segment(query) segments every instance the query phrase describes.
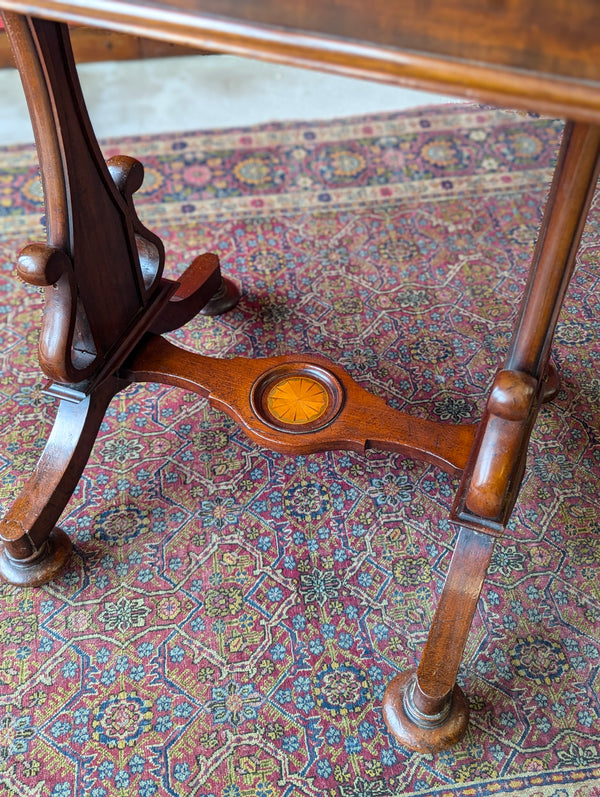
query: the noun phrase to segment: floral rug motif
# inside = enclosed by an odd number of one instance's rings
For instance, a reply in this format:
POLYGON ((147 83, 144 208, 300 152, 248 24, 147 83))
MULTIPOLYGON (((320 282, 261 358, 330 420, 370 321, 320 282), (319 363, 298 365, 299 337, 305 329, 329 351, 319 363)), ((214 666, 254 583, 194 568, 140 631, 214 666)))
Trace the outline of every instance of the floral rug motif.
MULTIPOLYGON (((158 385, 133 386, 113 400, 86 470, 60 524, 74 541, 74 554, 61 578, 37 590, 0 586, 0 792, 9 797, 398 797, 402 795, 559 797, 600 796, 600 344, 600 206, 596 199, 558 330, 554 353, 563 380, 559 397, 543 408, 534 433, 523 491, 505 537, 497 546, 459 676, 472 710, 467 736, 452 749, 433 756, 412 753, 395 742, 384 728, 380 706, 384 687, 397 671, 417 663, 449 562, 457 530, 447 520, 457 482, 433 467, 386 452, 332 452, 294 458, 264 451, 197 395, 158 385)), ((137 203, 145 223, 166 241, 168 275, 176 275, 201 251, 215 251, 244 292, 238 308, 217 319, 199 317, 171 337, 184 347, 223 357, 318 352, 345 366, 361 385, 414 415, 446 421, 476 420, 507 346, 550 181, 562 127, 554 121, 472 106, 454 105, 355 119, 288 124, 104 142, 104 153, 136 155, 147 167, 137 203)), ((56 410, 34 358, 42 296, 15 278, 12 262, 24 243, 42 238, 43 206, 32 147, 4 148, 0 160, 0 501, 6 510, 44 446, 56 410)))

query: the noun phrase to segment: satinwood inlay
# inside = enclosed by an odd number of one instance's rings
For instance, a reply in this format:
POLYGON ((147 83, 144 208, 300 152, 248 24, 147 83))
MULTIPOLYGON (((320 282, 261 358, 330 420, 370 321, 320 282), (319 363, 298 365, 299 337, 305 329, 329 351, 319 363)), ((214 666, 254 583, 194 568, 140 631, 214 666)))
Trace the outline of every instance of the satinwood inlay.
POLYGON ((333 421, 341 409, 343 397, 343 388, 335 376, 328 370, 310 363, 291 363, 267 370, 253 385, 250 398, 252 409, 258 418, 271 427, 295 434, 315 431, 326 426, 333 421))
POLYGON ((268 409, 274 417, 284 422, 294 424, 305 424, 320 418, 327 409, 329 402, 326 390, 318 381, 308 376, 293 376, 284 378, 272 386, 268 392, 266 397, 268 409))

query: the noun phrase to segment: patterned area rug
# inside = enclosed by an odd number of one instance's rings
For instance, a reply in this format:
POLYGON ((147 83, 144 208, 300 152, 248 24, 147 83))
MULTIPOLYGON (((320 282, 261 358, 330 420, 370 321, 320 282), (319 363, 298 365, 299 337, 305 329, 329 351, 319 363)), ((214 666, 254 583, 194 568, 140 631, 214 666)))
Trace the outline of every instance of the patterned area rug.
MULTIPOLYGON (((198 396, 162 386, 136 386, 114 399, 85 472, 61 524, 74 540, 75 552, 62 578, 36 591, 0 586, 0 776, 3 795, 66 797, 385 797, 398 795, 559 797, 600 795, 600 421, 600 205, 596 201, 557 336, 555 355, 564 382, 557 400, 543 409, 532 442, 528 473, 517 510, 493 560, 459 675, 473 713, 466 738, 453 749, 434 756, 411 753, 389 738, 379 706, 385 685, 399 669, 416 665, 447 569, 456 531, 447 519, 457 482, 435 468, 392 454, 334 452, 294 458, 262 451, 198 396)), ((134 154, 148 166, 138 203, 144 222, 166 240, 169 274, 177 274, 202 250, 219 252, 225 271, 243 285, 243 297, 236 311, 217 319, 198 318, 172 336, 180 345, 225 357, 316 351, 342 363, 363 386, 416 415, 451 421, 477 418, 496 369, 501 365, 537 231, 561 132, 558 122, 459 104, 377 117, 105 142, 105 154, 134 154)), ((1 272, 0 499, 7 508, 42 449, 56 410, 33 358, 42 296, 15 279, 11 261, 24 242, 41 238, 42 205, 33 150, 16 147, 1 152, 0 195, 1 272)))

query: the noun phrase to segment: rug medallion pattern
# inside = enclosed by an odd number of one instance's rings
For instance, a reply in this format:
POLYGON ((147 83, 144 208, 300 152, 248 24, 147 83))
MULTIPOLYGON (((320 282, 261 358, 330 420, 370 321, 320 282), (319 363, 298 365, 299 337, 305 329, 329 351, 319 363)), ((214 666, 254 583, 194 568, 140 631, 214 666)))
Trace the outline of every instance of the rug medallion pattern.
MULTIPOLYGON (((385 685, 398 670, 417 663, 457 535, 447 518, 457 482, 440 471, 396 454, 333 452, 294 458, 263 451, 199 396, 157 385, 134 386, 112 401, 88 466, 60 523, 74 541, 75 552, 63 576, 37 591, 0 586, 0 780, 6 797, 348 797, 510 795, 553 797, 600 795, 600 504, 599 347, 600 209, 596 200, 558 330, 554 353, 564 382, 557 400, 543 409, 534 434, 523 492, 506 536, 498 545, 459 674, 473 717, 465 740, 435 757, 410 753, 389 738, 379 708, 385 685)), ((176 275, 201 251, 217 251, 226 273, 242 284, 243 298, 234 311, 218 319, 198 318, 171 336, 179 345, 223 357, 318 352, 343 365, 362 386, 415 415, 447 421, 476 420, 506 347, 541 216, 561 131, 559 122, 459 104, 367 118, 103 142, 105 154, 133 154, 146 164, 146 180, 137 197, 141 217, 167 243, 167 274, 176 275)), ((32 147, 4 149, 0 164, 0 498, 4 509, 23 483, 46 439, 55 412, 34 357, 42 296, 15 279, 12 261, 21 245, 42 237, 43 206, 32 147)))

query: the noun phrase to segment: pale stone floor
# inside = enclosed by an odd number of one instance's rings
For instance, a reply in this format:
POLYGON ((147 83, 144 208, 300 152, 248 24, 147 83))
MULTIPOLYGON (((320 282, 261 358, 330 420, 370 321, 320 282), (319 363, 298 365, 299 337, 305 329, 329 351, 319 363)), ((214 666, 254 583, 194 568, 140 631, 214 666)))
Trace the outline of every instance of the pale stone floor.
MULTIPOLYGON (((300 119, 308 120, 376 113, 452 101, 446 97, 253 60, 225 55, 199 56, 194 55, 139 61, 106 62, 80 65, 79 72, 89 112, 98 138, 252 125, 264 122, 300 119)), ((19 78, 15 70, 0 70, 0 93, 3 109, 0 119, 0 145, 33 141, 33 136, 19 78)))

